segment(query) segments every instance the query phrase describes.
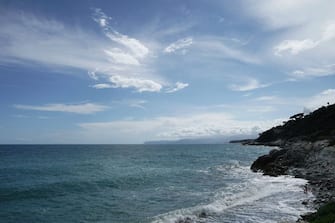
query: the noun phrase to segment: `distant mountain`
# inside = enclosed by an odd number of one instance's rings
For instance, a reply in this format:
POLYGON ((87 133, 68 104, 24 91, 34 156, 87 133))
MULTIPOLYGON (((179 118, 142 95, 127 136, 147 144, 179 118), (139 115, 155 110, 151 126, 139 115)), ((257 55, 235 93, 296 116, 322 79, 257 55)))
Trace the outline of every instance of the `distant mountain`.
POLYGON ((224 137, 224 136, 219 137, 215 137, 197 138, 193 138, 174 140, 166 140, 148 141, 143 144, 219 144, 226 143, 230 141, 243 139, 248 138, 254 138, 257 136, 255 135, 236 135, 234 136, 228 136, 224 137))

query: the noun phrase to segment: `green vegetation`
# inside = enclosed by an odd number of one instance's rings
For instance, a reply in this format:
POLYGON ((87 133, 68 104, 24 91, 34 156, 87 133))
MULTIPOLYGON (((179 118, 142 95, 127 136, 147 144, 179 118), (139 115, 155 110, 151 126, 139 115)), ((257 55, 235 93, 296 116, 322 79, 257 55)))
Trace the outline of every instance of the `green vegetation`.
POLYGON ((286 141, 294 139, 295 140, 299 139, 300 140, 312 141, 312 142, 320 140, 327 139, 331 144, 335 145, 335 104, 331 104, 333 105, 324 106, 311 113, 307 115, 300 113, 290 117, 290 120, 286 121, 282 125, 274 127, 260 134, 256 142, 262 143, 271 142, 278 140, 282 140, 286 141))
POLYGON ((311 223, 334 223, 335 221, 335 202, 331 202, 327 204, 319 208, 319 209, 317 212, 304 217, 304 219, 311 223))

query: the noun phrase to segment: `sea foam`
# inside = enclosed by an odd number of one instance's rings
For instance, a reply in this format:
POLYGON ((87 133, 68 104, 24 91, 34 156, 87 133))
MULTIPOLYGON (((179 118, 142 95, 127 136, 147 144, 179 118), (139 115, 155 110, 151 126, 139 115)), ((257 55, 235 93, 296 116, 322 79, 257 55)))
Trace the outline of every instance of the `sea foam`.
POLYGON ((221 171, 240 182, 230 183, 225 187, 213 192, 212 196, 208 203, 204 203, 191 207, 179 209, 155 216, 152 223, 161 223, 192 222, 196 223, 211 222, 265 222, 294 221, 298 219, 301 214, 311 211, 301 203, 307 199, 313 199, 313 194, 305 193, 303 188, 308 182, 303 179, 294 178, 290 176, 282 176, 276 177, 264 176, 260 173, 255 173, 251 172, 248 166, 242 166, 235 162, 224 165, 212 167, 211 170, 203 171, 204 174, 209 174, 216 171, 221 171))

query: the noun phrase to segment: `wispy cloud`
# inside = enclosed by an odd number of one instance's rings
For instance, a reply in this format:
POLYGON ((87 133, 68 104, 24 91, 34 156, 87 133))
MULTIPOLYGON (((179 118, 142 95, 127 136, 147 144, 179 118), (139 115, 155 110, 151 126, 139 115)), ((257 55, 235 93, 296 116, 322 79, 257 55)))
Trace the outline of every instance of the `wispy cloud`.
POLYGON ((288 52, 294 55, 296 55, 304 51, 315 48, 323 43, 332 39, 335 37, 335 23, 332 23, 328 24, 319 40, 314 40, 310 39, 298 40, 285 40, 281 42, 281 43, 274 47, 275 54, 279 56, 281 56, 283 52, 288 52))
POLYGON ((295 70, 290 74, 293 77, 298 79, 303 78, 309 78, 326 76, 335 75, 335 64, 330 64, 322 66, 318 67, 308 67, 303 69, 295 70))
POLYGON ((187 83, 178 82, 174 85, 176 86, 172 88, 167 90, 166 93, 173 93, 183 89, 189 86, 189 84, 187 83))
POLYGON ((92 88, 99 89, 104 89, 113 88, 113 85, 106 83, 99 83, 101 84, 96 84, 91 86, 92 88))
POLYGON ((131 65, 135 65, 139 66, 140 64, 140 63, 133 55, 126 53, 120 49, 118 48, 111 48, 113 49, 105 50, 104 51, 110 58, 108 59, 112 62, 114 62, 120 64, 131 65))
POLYGON ((174 52, 182 50, 182 52, 186 52, 184 51, 193 44, 193 39, 191 37, 187 37, 187 38, 177 40, 177 41, 172 43, 167 46, 164 50, 165 53, 174 53, 174 52))
POLYGON ((126 101, 125 101, 129 107, 138 108, 145 109, 145 104, 149 103, 145 100, 128 100, 126 101))
POLYGON ((315 72, 309 68, 320 68, 334 61, 335 44, 335 15, 332 10, 335 6, 335 2, 330 0, 317 1, 307 0, 298 0, 294 1, 286 0, 279 1, 273 0, 248 0, 240 3, 244 12, 252 19, 256 20, 261 25, 259 28, 270 33, 269 38, 269 46, 265 42, 266 52, 262 57, 270 64, 280 64, 282 70, 286 69, 286 73, 290 73, 291 76, 298 79, 304 77, 316 77, 321 76, 319 71, 315 72))
MULTIPOLYGON (((312 111, 316 109, 329 103, 331 104, 335 103, 335 89, 327 89, 312 95, 308 96, 302 96, 298 97, 294 96, 287 97, 271 96, 263 96, 252 99, 250 102, 262 102, 262 107, 266 107, 270 105, 275 105, 276 109, 280 110, 284 110, 288 108, 293 108, 288 115, 293 112, 297 112, 302 111, 307 108, 307 109, 312 111)), ((252 103, 247 105, 247 106, 253 109, 252 103)), ((245 108, 245 110, 247 109, 249 108, 245 108)))
POLYGON ((97 81, 99 79, 98 76, 97 76, 95 71, 88 71, 88 74, 90 78, 97 81))
POLYGON ((279 1, 273 0, 246 0, 248 1, 243 1, 242 6, 247 14, 255 18, 268 29, 272 29, 295 28, 303 25, 312 26, 326 19, 333 17, 333 13, 332 9, 334 5, 334 2, 330 0, 321 1, 305 0, 294 0, 296 1, 286 0, 279 1), (315 9, 319 9, 316 11, 315 9))
POLYGON ((250 64, 262 64, 261 60, 257 57, 258 56, 253 54, 253 55, 243 51, 243 50, 238 48, 234 48, 226 44, 224 39, 216 37, 203 37, 205 38, 200 38, 195 42, 194 43, 194 47, 196 47, 200 52, 197 54, 198 58, 199 56, 203 56, 205 58, 214 58, 231 59, 250 64))
POLYGON ((112 87, 115 88, 134 88, 139 92, 146 92, 144 91, 151 92, 160 92, 161 88, 162 90, 162 86, 160 83, 150 80, 146 79, 134 78, 130 78, 117 75, 110 77, 110 79, 109 79, 112 84, 112 87))
POLYGON ((106 36, 115 42, 118 43, 123 46, 130 50, 134 57, 139 58, 143 58, 147 56, 149 52, 149 49, 142 43, 138 40, 134 38, 129 37, 126 35, 124 35, 114 30, 113 31, 107 32, 106 31, 106 36))
POLYGON ((305 106, 309 109, 313 110, 319 108, 319 107, 327 105, 327 103, 333 104, 334 102, 335 104, 335 89, 327 89, 305 100, 304 105, 305 106))
POLYGON ((50 20, 30 14, 9 12, 0 15, 0 34, 6 41, 6 45, 3 46, 0 53, 0 62, 18 64, 26 66, 33 64, 50 66, 65 70, 74 68, 87 71, 89 77, 96 81, 109 82, 111 83, 96 83, 94 87, 100 89, 109 87, 118 88, 135 88, 137 92, 158 92, 164 87, 170 88, 168 81, 164 82, 162 77, 155 70, 153 63, 154 57, 150 56, 150 49, 142 40, 120 33, 112 27, 110 22, 112 18, 108 16, 100 9, 95 9, 93 13, 93 19, 101 28, 102 32, 100 36, 91 32, 87 32, 78 27, 70 27, 55 20, 50 20))
POLYGON ((250 78, 240 84, 233 84, 229 86, 231 90, 236 91, 249 91, 254 90, 259 88, 263 88, 269 86, 269 84, 264 84, 260 83, 257 79, 251 78, 250 78))
POLYGON ((274 96, 262 96, 254 99, 257 101, 271 101, 278 100, 278 97, 274 96))
POLYGON ((98 23, 102 28, 107 27, 105 26, 109 25, 109 21, 112 20, 112 17, 108 16, 104 13, 103 12, 101 9, 97 8, 94 8, 96 9, 92 9, 94 10, 93 17, 92 17, 94 21, 98 23))
POLYGON ((84 103, 82 104, 55 104, 35 105, 27 105, 17 104, 13 106, 17 109, 26 110, 46 111, 51 112, 63 112, 81 114, 93 114, 93 113, 105 111, 109 107, 107 106, 98 104, 90 103, 84 103))
POLYGON ((314 48, 315 47, 320 43, 318 42, 316 42, 310 39, 305 39, 303 40, 286 40, 282 42, 278 45, 274 47, 275 55, 281 56, 283 52, 287 51, 292 54, 294 55, 298 54, 303 51, 314 48))
POLYGON ((27 65, 34 63, 41 65, 71 68, 77 68, 85 70, 95 70, 95 67, 107 68, 109 66, 103 51, 104 46, 109 44, 98 37, 80 30, 79 28, 75 29, 67 27, 63 24, 55 20, 47 20, 30 14, 9 12, 0 15, 0 22, 1 26, 0 35, 6 39, 6 45, 2 46, 0 54, 0 60, 9 63, 9 62, 27 65))
POLYGON ((128 100, 114 101, 113 104, 117 105, 126 106, 130 107, 135 108, 145 109, 145 105, 149 102, 148 101, 141 99, 126 99, 128 100))

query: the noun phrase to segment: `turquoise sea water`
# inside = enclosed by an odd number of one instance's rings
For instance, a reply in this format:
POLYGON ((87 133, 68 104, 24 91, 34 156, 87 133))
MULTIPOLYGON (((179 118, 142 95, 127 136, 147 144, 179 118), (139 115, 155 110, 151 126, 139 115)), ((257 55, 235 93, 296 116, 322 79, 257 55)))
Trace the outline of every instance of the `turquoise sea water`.
POLYGON ((237 144, 223 144, 221 145, 4 145, 0 146, 0 222, 156 222, 177 222, 181 220, 192 222, 278 222, 297 219, 299 215, 308 210, 300 203, 311 196, 303 192, 304 180, 287 177, 265 177, 258 173, 253 173, 248 169, 254 159, 270 150, 266 147, 241 146, 237 144))

